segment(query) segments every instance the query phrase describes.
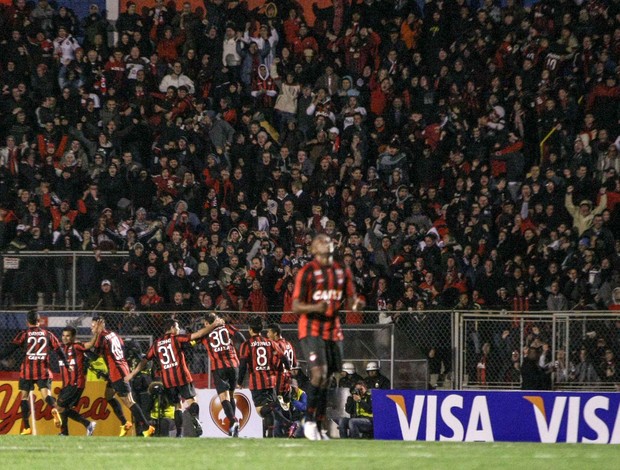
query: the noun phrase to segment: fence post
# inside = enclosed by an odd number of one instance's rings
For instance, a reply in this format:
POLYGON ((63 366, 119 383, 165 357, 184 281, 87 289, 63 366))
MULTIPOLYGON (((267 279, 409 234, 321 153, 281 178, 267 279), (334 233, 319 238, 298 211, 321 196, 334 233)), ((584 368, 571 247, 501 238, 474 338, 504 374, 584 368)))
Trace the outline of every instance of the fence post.
POLYGON ((77 257, 75 251, 72 255, 72 309, 75 310, 76 308, 76 304, 77 270, 77 257))
POLYGON ((519 321, 520 329, 519 354, 520 362, 522 365, 524 359, 523 355, 525 335, 524 334, 524 322, 525 320, 523 316, 521 316, 519 321))
POLYGON ((453 361, 453 388, 456 390, 462 390, 463 380, 462 373, 460 349, 459 345, 461 341, 461 315, 457 311, 452 311, 451 316, 451 342, 453 361))
POLYGON ((390 383, 394 386, 394 373, 395 351, 395 326, 393 322, 389 325, 391 330, 390 353, 390 383))
MULTIPOLYGON (((208 385, 209 389, 211 386, 212 381, 211 372, 212 374, 211 367, 211 359, 210 354, 207 353, 207 367, 208 385)), ((234 393, 233 391, 233 396, 230 397, 230 398, 234 404, 235 402, 234 393)))
MULTIPOLYGON (((570 365, 571 358, 570 353, 570 346, 571 348, 570 341, 570 318, 567 314, 565 326, 566 344, 565 360, 568 368, 569 364, 570 365)), ((571 373, 569 369, 569 378, 571 373)))
MULTIPOLYGON (((556 336, 557 332, 556 323, 557 319, 556 315, 553 315, 552 320, 552 346, 551 344, 552 352, 552 359, 551 357, 552 362, 554 362, 556 358, 556 346, 557 348, 556 340, 556 336)), ((557 372, 556 370, 556 372, 551 374, 551 381, 552 389, 556 388, 555 387, 555 383, 557 372)))

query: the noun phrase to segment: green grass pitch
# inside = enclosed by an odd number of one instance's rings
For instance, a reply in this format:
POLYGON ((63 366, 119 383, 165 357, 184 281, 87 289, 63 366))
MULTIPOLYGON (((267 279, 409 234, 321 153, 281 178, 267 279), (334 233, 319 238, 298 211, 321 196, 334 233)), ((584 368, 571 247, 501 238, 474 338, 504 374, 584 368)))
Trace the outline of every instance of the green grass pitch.
POLYGON ((272 469, 276 470, 329 469, 345 470, 386 469, 496 469, 500 468, 519 469, 617 469, 620 446, 608 445, 487 443, 455 443, 395 442, 360 440, 332 440, 328 442, 312 442, 301 439, 220 439, 130 438, 38 436, 0 436, 0 466, 5 469, 68 469, 72 470, 121 469, 202 469, 272 469))

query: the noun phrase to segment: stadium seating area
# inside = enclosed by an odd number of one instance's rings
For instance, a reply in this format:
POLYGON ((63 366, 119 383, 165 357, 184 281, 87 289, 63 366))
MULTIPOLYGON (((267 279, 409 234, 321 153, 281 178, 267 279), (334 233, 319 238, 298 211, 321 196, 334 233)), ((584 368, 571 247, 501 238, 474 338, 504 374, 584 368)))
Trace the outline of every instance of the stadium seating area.
MULTIPOLYGON (((619 105, 620 1, 564 0, 531 2, 518 0, 338 1, 325 8, 311 7, 315 22, 306 24, 303 8, 295 1, 280 1, 249 10, 246 3, 206 0, 203 7, 156 0, 140 10, 129 0, 114 27, 94 5, 82 19, 59 2, 15 0, 0 12, 0 248, 10 251, 66 250, 96 253, 79 265, 81 302, 114 310, 133 303, 139 311, 212 307, 252 312, 289 311, 293 277, 307 259, 310 236, 323 231, 335 239, 338 254, 351 269, 371 311, 489 308, 515 310, 620 309, 620 146, 619 105), (117 263, 97 254, 115 249, 129 254, 117 263), (115 29, 118 40, 111 45, 107 34, 115 29)), ((33 303, 32 281, 47 298, 64 298, 68 277, 65 259, 46 260, 46 276, 37 260, 3 285, 3 305, 33 303)), ((393 321, 389 314, 350 318, 354 322, 393 321)))

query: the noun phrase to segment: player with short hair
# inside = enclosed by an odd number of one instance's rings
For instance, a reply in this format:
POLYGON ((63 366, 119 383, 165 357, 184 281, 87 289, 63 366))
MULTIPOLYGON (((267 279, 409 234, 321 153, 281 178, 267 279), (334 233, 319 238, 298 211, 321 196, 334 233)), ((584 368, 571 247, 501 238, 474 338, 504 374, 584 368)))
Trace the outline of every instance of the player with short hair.
MULTIPOLYGON (((216 389, 224 412, 230 423, 229 436, 238 437, 239 433, 239 422, 236 416, 236 406, 234 398, 234 393, 239 375, 239 359, 231 338, 238 336, 245 342, 245 337, 233 326, 226 323, 217 327, 201 340, 209 355, 216 389)), ((220 318, 214 311, 206 317, 205 324, 212 324, 220 318)))
POLYGON ((279 410, 275 395, 275 390, 278 366, 280 361, 284 361, 286 366, 290 368, 286 356, 282 356, 276 344, 268 338, 262 336, 263 323, 261 317, 252 317, 249 323, 249 338, 241 344, 239 352, 240 363, 238 385, 242 385, 246 372, 249 368, 249 388, 252 394, 252 398, 257 411, 264 421, 264 426, 268 429, 272 426, 276 416, 284 423, 290 425, 290 420, 283 416, 279 410))
MULTIPOLYGON (((277 398, 286 416, 290 408, 291 398, 291 382, 292 380, 291 369, 297 365, 296 355, 293 345, 281 335, 281 328, 277 323, 272 323, 267 326, 267 337, 275 343, 279 349, 280 353, 287 358, 290 365, 290 369, 285 367, 283 362, 281 361, 277 370, 276 387, 277 398)), ((280 435, 281 426, 277 422, 274 433, 278 438, 280 435)))
POLYGON ((167 319, 163 324, 165 334, 153 342, 146 355, 137 365, 129 375, 129 380, 142 371, 150 360, 156 360, 160 367, 162 382, 168 402, 175 405, 175 412, 174 417, 177 436, 181 435, 183 421, 182 414, 181 398, 186 402, 188 411, 192 418, 196 437, 201 436, 202 428, 198 419, 199 415, 199 405, 195 399, 196 393, 183 348, 184 346, 205 336, 219 326, 224 324, 223 320, 216 321, 191 334, 181 334, 177 319, 167 319))
POLYGON ((304 422, 304 435, 311 440, 328 439, 326 430, 321 428, 326 418, 328 381, 332 374, 341 370, 343 336, 339 313, 344 308, 349 307, 354 311, 363 307, 363 301, 357 297, 351 272, 347 267, 333 259, 334 249, 332 240, 326 234, 319 234, 312 240, 311 249, 314 259, 302 267, 296 277, 293 295, 293 312, 299 314, 298 331, 300 342, 310 370, 310 382, 307 387, 308 404, 304 422))
POLYGON ((85 353, 93 347, 99 333, 95 333, 91 339, 85 344, 76 341, 77 330, 71 326, 63 328, 61 337, 64 359, 59 360, 59 364, 63 387, 60 392, 57 399, 58 409, 62 417, 61 435, 68 435, 68 417, 80 423, 86 428, 86 436, 92 436, 96 426, 96 422, 87 420, 78 413, 74 408, 78 403, 83 393, 86 384, 85 361, 85 353))
POLYGON ((125 356, 123 340, 115 332, 105 329, 105 319, 97 316, 92 319, 91 328, 92 332, 98 336, 94 346, 99 355, 103 357, 108 369, 109 378, 106 385, 105 398, 121 422, 120 437, 124 437, 134 425, 125 418, 120 402, 115 398, 116 394, 131 411, 137 423, 142 427, 147 428, 142 433, 144 437, 152 437, 155 432, 155 428, 149 424, 141 408, 133 399, 129 382, 129 367, 125 356))
POLYGON ((50 353, 53 349, 60 358, 64 359, 61 343, 53 333, 40 327, 40 316, 36 310, 32 310, 27 313, 27 328, 16 335, 1 357, 6 357, 20 347, 26 347, 25 356, 20 369, 19 382, 18 387, 21 394, 21 406, 23 426, 22 435, 32 435, 29 419, 31 411, 29 399, 30 393, 37 385, 44 400, 52 409, 52 415, 55 425, 60 428, 62 424, 62 419, 57 407, 57 403, 51 393, 52 373, 50 366, 50 353))

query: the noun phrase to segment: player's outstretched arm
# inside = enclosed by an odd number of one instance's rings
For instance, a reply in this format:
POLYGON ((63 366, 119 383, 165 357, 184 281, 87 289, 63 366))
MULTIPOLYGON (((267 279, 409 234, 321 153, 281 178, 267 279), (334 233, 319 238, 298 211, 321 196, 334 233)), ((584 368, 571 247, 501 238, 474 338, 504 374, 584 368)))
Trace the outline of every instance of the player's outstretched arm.
POLYGON ((205 325, 205 326, 196 332, 192 333, 190 337, 192 341, 199 339, 207 335, 212 332, 216 328, 225 325, 225 321, 221 318, 217 318, 213 323, 205 325))
POLYGON ((139 373, 145 368, 147 363, 148 363, 147 359, 142 359, 130 373, 129 375, 125 377, 125 381, 128 382, 130 381, 139 373))
POLYGON ((88 342, 84 343, 84 348, 87 350, 89 350, 93 348, 96 343, 100 333, 100 331, 96 330, 92 337, 88 342))
POLYGON ((302 302, 298 299, 294 299, 292 306, 293 312, 299 314, 316 313, 323 314, 327 311, 328 305, 327 301, 323 301, 315 303, 308 303, 302 302))

